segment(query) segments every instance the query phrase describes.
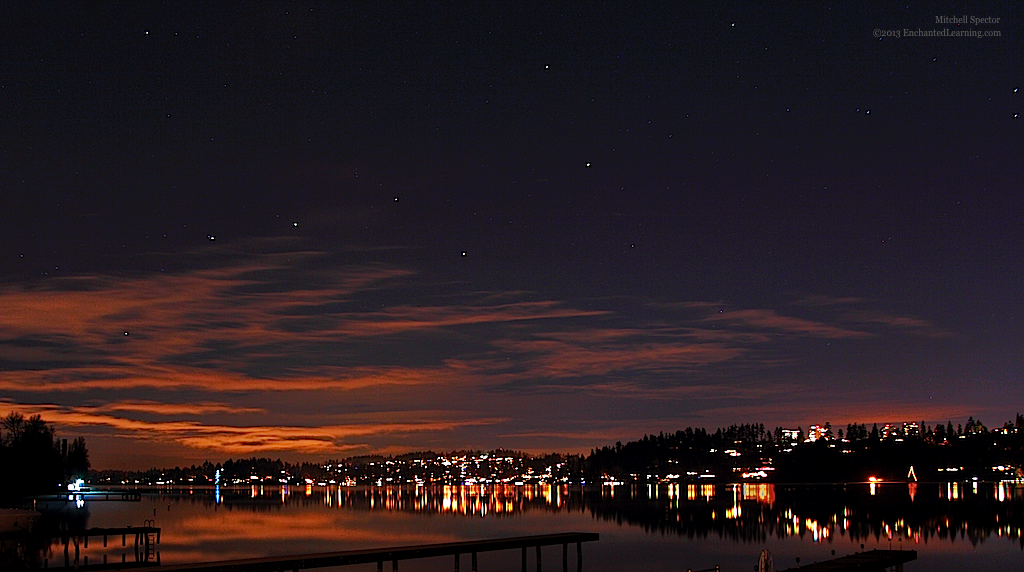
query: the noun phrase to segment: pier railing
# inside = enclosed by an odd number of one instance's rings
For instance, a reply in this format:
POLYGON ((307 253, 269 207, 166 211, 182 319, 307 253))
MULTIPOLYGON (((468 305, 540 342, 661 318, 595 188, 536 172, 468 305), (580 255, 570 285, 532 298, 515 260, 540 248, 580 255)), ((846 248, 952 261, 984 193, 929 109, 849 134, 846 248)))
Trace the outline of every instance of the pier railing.
POLYGON ((140 502, 142 497, 141 492, 137 491, 117 491, 89 490, 87 491, 76 491, 65 493, 55 494, 38 495, 32 498, 34 503, 50 503, 59 502, 64 504, 77 502, 81 500, 88 501, 115 501, 122 502, 129 501, 140 502))
MULTIPOLYGON (((386 562, 390 562, 392 572, 397 572, 399 560, 449 556, 454 556, 454 571, 459 572, 461 555, 470 554, 472 572, 477 572, 477 553, 484 552, 521 549, 522 571, 527 572, 528 564, 528 549, 534 548, 536 555, 536 572, 541 572, 541 546, 562 545, 562 572, 568 572, 569 545, 576 544, 576 571, 582 572, 582 543, 599 540, 598 533, 560 533, 554 534, 497 539, 396 547, 300 555, 267 557, 263 558, 170 565, 157 568, 160 572, 202 571, 207 572, 281 572, 357 564, 376 563, 378 572, 382 572, 386 562)), ((148 572, 153 572, 154 568, 139 568, 148 572)))
POLYGON ((894 570, 898 572, 902 572, 904 564, 917 559, 917 551, 913 550, 904 551, 884 550, 870 550, 830 560, 789 569, 782 572, 857 572, 885 570, 894 570))
MULTIPOLYGON (((146 526, 138 527, 94 528, 79 530, 68 530, 51 533, 47 539, 51 543, 56 538, 63 546, 65 568, 96 570, 107 567, 112 568, 122 568, 130 565, 134 567, 157 564, 153 560, 155 546, 160 540, 161 529, 151 525, 153 521, 147 521, 146 526), (95 562, 91 566, 87 556, 80 560, 80 548, 88 548, 90 536, 102 538, 102 547, 108 547, 108 537, 117 537, 121 536, 121 546, 126 547, 128 537, 134 537, 134 562, 128 562, 125 553, 121 553, 121 564, 107 564, 107 554, 103 556, 102 564, 95 562), (74 551, 73 560, 68 551, 73 545, 74 551)), ((44 558, 44 568, 51 568, 49 558, 44 558)))

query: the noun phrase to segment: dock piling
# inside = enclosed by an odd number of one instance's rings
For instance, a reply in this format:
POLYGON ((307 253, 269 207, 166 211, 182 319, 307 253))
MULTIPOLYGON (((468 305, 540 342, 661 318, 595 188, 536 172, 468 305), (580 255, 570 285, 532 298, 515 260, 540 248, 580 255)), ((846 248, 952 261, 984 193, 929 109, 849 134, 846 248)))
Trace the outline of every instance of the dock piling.
MULTIPOLYGON (((392 572, 398 572, 398 560, 404 560, 453 556, 453 571, 461 572, 461 554, 470 552, 472 572, 479 572, 477 552, 488 552, 520 549, 523 570, 527 569, 527 548, 532 547, 536 548, 537 572, 542 572, 542 546, 563 545, 563 572, 568 572, 568 544, 577 543, 577 572, 582 572, 582 543, 599 540, 599 535, 595 533, 562 533, 554 534, 421 545, 353 550, 337 552, 256 558, 189 564, 176 564, 160 567, 161 572, 183 572, 187 571, 220 572, 275 572, 376 563, 377 572, 383 572, 385 559, 392 562, 392 572)), ((151 559, 137 560, 139 568, 131 568, 129 572, 143 572, 154 564, 151 559)), ((159 552, 155 559, 159 564, 159 552)))

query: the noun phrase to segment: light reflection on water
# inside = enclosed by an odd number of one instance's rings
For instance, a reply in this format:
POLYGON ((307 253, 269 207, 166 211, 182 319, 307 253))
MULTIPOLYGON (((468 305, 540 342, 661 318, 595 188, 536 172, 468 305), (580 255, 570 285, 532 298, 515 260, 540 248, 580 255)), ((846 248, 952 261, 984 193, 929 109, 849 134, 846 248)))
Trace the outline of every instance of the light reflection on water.
MULTIPOLYGON (((907 565, 908 572, 965 568, 998 569, 1019 566, 1024 556, 1024 484, 953 482, 949 483, 867 483, 842 486, 789 486, 765 484, 716 485, 711 483, 607 486, 582 489, 566 485, 418 486, 354 487, 334 486, 159 489, 145 492, 141 502, 87 502, 88 527, 140 525, 150 518, 162 529, 161 560, 164 564, 318 552, 564 532, 599 532, 603 540, 584 546, 585 567, 588 572, 699 569, 721 564, 724 570, 751 570, 762 548, 773 550, 777 569, 793 567, 798 556, 804 564, 871 548, 919 550, 919 560, 907 565)), ((481 572, 520 570, 518 554, 482 555, 481 572)), ((451 570, 451 561, 403 563, 402 570, 451 570)), ((88 551, 92 562, 100 561, 103 549, 95 542, 88 551)), ((554 547, 549 558, 559 560, 554 547)))

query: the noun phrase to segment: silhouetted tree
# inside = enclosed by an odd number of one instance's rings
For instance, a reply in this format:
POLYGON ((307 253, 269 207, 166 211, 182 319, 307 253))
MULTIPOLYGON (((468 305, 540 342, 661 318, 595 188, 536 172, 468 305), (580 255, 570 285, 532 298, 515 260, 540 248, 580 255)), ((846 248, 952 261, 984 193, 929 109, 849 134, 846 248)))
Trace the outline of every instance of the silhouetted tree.
POLYGON ((64 461, 66 475, 69 479, 86 478, 90 467, 90 462, 88 456, 88 451, 86 447, 84 438, 80 436, 73 441, 67 451, 64 461))
POLYGON ((0 495, 11 498, 59 491, 69 475, 73 474, 84 478, 89 468, 88 454, 83 437, 76 438, 69 450, 56 441, 54 431, 38 414, 25 418, 22 414, 14 412, 0 420, 0 495))
POLYGON ((15 496, 37 494, 44 492, 56 491, 63 479, 63 466, 59 451, 55 446, 53 430, 37 415, 27 418, 19 413, 11 413, 2 420, 3 434, 0 440, 3 444, 2 456, 0 456, 0 477, 2 484, 0 488, 9 496, 15 496))

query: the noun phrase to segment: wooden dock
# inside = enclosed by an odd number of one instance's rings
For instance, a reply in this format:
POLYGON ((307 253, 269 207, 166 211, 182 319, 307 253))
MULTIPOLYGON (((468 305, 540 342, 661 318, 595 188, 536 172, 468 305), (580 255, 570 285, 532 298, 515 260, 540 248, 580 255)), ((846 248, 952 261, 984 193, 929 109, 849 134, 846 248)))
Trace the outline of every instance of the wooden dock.
MULTIPOLYGON (((161 529, 150 525, 148 521, 146 526, 139 527, 93 528, 88 529, 59 531, 53 533, 46 539, 50 542, 57 540, 63 545, 64 561, 64 568, 82 568, 92 570, 149 566, 159 563, 159 556, 155 549, 160 540, 161 529), (121 536, 121 547, 127 547, 127 538, 133 538, 134 561, 128 561, 126 553, 121 553, 121 563, 108 563, 107 554, 103 556, 102 564, 95 562, 91 566, 87 557, 81 559, 80 548, 88 548, 90 537, 102 538, 102 547, 108 547, 108 538, 121 536), (72 545, 74 549, 73 558, 69 552, 72 545)), ((49 558, 44 560, 44 567, 50 568, 49 558)))
POLYGON ((133 536, 137 545, 142 537, 144 543, 145 536, 156 537, 155 543, 159 543, 161 529, 157 527, 146 525, 148 526, 134 527, 99 528, 97 527, 87 529, 60 531, 51 534, 50 538, 61 538, 66 543, 69 538, 77 538, 82 539, 84 547, 88 548, 88 539, 91 537, 102 537, 103 546, 106 547, 108 543, 108 537, 121 536, 122 546, 126 546, 126 540, 128 536, 133 536))
POLYGON ((33 501, 45 503, 58 502, 66 503, 80 500, 93 501, 116 501, 120 502, 131 501, 137 502, 141 501, 142 496, 141 492, 135 490, 123 491, 84 490, 80 491, 70 491, 67 493, 38 495, 33 497, 33 501))
MULTIPOLYGON (((582 572, 582 543, 599 540, 598 533, 562 533, 556 534, 461 542, 357 550, 301 555, 284 556, 159 566, 159 572, 180 572, 191 571, 214 572, 272 572, 295 571, 316 568, 357 564, 376 563, 378 572, 383 572, 384 563, 390 561, 393 572, 398 572, 398 561, 433 557, 454 556, 454 572, 460 571, 460 555, 471 554, 471 572, 477 572, 477 552, 521 549, 523 572, 527 572, 528 548, 536 548, 536 572, 541 572, 541 546, 562 545, 562 571, 568 572, 568 545, 576 544, 576 571, 582 572)), ((153 572, 152 567, 138 567, 138 571, 153 572)), ((121 568, 125 572, 130 572, 136 568, 121 568)))
POLYGON ((898 550, 871 550, 834 559, 789 569, 781 572, 884 572, 889 569, 893 569, 897 572, 903 572, 903 564, 917 559, 917 551, 911 550, 906 551, 898 550))

